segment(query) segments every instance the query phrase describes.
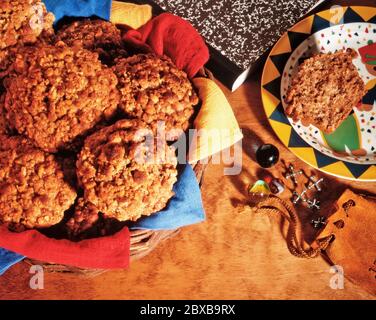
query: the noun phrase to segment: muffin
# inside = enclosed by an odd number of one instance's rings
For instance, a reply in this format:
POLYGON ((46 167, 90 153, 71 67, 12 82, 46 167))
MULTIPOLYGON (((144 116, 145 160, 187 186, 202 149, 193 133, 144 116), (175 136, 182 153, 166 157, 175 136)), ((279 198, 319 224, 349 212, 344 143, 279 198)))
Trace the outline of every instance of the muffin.
POLYGON ((123 47, 120 30, 113 24, 107 21, 96 19, 92 20, 86 19, 84 20, 76 21, 61 28, 57 33, 57 40, 61 40, 71 46, 81 46, 90 51, 97 52, 102 62, 110 66, 116 57, 123 57, 127 55, 126 51, 123 47))
POLYGON ((150 215, 164 208, 169 200, 173 195, 172 187, 176 180, 177 172, 176 168, 177 160, 173 149, 167 146, 166 141, 158 141, 158 149, 156 139, 148 134, 152 132, 141 122, 137 120, 121 120, 116 123, 97 132, 86 139, 84 146, 79 155, 77 163, 77 174, 79 182, 84 191, 84 199, 95 206, 106 218, 114 218, 120 221, 136 220, 143 215, 150 215))
POLYGON ((6 88, 5 108, 7 112, 7 118, 17 131, 31 139, 35 145, 47 152, 54 153, 61 150, 69 150, 76 146, 76 141, 84 136, 97 124, 112 117, 116 111, 119 98, 119 94, 116 88, 117 80, 113 72, 101 64, 97 54, 78 47, 71 48, 62 42, 58 42, 55 46, 49 45, 25 48, 21 54, 17 54, 11 69, 11 76, 5 79, 4 84, 6 88))
POLYGON ((9 225, 21 225, 27 228, 37 228, 48 227, 58 223, 62 220, 65 211, 74 203, 76 196, 76 192, 69 184, 65 182, 62 170, 59 164, 53 155, 48 154, 34 147, 26 138, 20 137, 8 137, 0 136, 0 222, 9 225))
POLYGON ((36 42, 39 36, 44 35, 46 37, 54 32, 52 26, 54 19, 53 13, 47 13, 45 6, 40 0, 2 0, 0 10, 0 77, 2 77, 10 63, 9 58, 11 55, 11 48, 17 47, 28 44, 32 44, 36 42))
POLYGON ((287 106, 285 110, 287 115, 293 118, 294 121, 301 120, 304 125, 312 124, 321 130, 326 133, 333 133, 348 116, 354 107, 359 103, 366 92, 365 85, 352 61, 356 57, 357 53, 350 48, 345 51, 340 51, 333 53, 319 54, 307 59, 300 65, 297 73, 293 78, 285 99, 287 106))
MULTIPOLYGON (((146 123, 153 129, 157 129, 158 121, 164 121, 166 131, 185 131, 189 125, 189 120, 194 112, 194 107, 198 102, 198 98, 185 72, 178 69, 168 57, 158 57, 152 54, 139 54, 131 57, 118 59, 112 69, 118 77, 118 87, 121 96, 119 106, 122 111, 129 117, 140 119, 146 123)), ((172 133, 172 139, 176 139, 179 135, 172 133)))

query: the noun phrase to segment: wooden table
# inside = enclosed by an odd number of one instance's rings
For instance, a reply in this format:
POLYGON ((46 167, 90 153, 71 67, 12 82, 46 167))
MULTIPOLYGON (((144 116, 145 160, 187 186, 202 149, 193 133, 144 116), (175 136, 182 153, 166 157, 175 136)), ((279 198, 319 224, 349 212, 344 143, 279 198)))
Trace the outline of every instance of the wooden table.
MULTIPOLYGON (((17 264, 0 277, 0 297, 7 299, 372 299, 376 298, 345 279, 345 289, 332 290, 329 286, 329 281, 332 276, 328 264, 320 258, 309 260, 295 258, 288 252, 278 219, 271 217, 253 214, 249 211, 241 213, 235 208, 236 204, 244 200, 246 186, 262 174, 262 170, 252 159, 251 147, 256 139, 276 145, 279 149, 283 160, 287 163, 292 162, 309 173, 313 170, 300 161, 282 145, 270 127, 263 111, 260 96, 260 71, 233 94, 222 87, 232 106, 245 135, 243 143, 243 170, 239 176, 223 176, 223 165, 209 165, 205 174, 203 184, 203 199, 207 215, 207 222, 184 228, 176 237, 165 242, 149 255, 141 260, 133 262, 128 270, 111 271, 92 278, 71 274, 45 273, 44 290, 32 290, 29 286, 29 266, 25 263, 17 264)), ((326 178, 326 185, 331 185, 332 191, 326 200, 329 202, 339 196, 348 185, 355 189, 376 193, 376 184, 344 181, 318 173, 326 178)), ((269 171, 276 176, 280 176, 281 164, 269 171)), ((326 5, 337 4, 348 4, 352 1, 331 1, 326 5)), ((306 223, 307 237, 313 237, 312 228, 306 223)), ((374 0, 356 2, 357 4, 374 5, 374 0)), ((306 222, 309 216, 302 213, 302 220, 306 222)))

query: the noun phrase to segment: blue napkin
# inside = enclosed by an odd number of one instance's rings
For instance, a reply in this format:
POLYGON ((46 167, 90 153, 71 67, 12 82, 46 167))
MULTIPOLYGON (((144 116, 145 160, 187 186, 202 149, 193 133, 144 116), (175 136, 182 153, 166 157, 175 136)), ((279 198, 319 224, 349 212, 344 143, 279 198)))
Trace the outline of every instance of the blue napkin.
POLYGON ((205 221, 205 215, 202 203, 200 189, 194 171, 190 165, 186 165, 180 175, 177 182, 175 183, 173 188, 175 195, 169 202, 165 209, 151 216, 140 219, 130 226, 131 229, 150 229, 157 230, 176 229, 183 226, 205 221))
MULTIPOLYGON (((175 195, 169 202, 166 208, 158 213, 151 215, 153 216, 143 218, 134 223, 130 228, 133 229, 150 229, 154 230, 175 229, 188 225, 201 222, 205 219, 205 213, 203 208, 200 190, 195 174, 190 165, 186 165, 181 172, 174 186, 175 195)), ((111 8, 111 0, 105 0, 101 1, 95 0, 43 0, 48 10, 54 13, 57 23, 63 16, 78 17, 89 17, 94 15, 109 21, 111 8)), ((24 258, 24 257, 15 253, 0 248, 0 275, 4 273, 7 269, 24 258)))
POLYGON ((62 18, 65 16, 68 17, 87 17, 96 16, 103 19, 108 20, 110 19, 111 9, 112 0, 43 0, 46 6, 47 10, 54 13, 56 19, 55 24, 62 18))
POLYGON ((4 274, 6 270, 10 268, 13 265, 24 259, 24 257, 16 253, 0 248, 0 275, 4 274))

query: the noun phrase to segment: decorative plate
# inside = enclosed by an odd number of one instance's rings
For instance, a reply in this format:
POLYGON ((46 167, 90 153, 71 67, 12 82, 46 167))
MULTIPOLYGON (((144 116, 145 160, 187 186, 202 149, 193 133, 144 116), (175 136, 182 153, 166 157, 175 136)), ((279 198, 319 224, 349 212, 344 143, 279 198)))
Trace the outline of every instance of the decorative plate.
POLYGON ((376 181, 376 7, 362 7, 358 6, 346 7, 333 6, 332 8, 307 17, 295 25, 281 37, 272 50, 265 65, 262 78, 262 99, 265 111, 272 127, 283 143, 297 156, 310 165, 329 174, 348 179, 371 181, 376 181), (316 53, 326 53, 347 48, 352 48, 358 52, 358 57, 353 61, 368 90, 361 103, 353 108, 353 111, 334 133, 328 135, 313 126, 304 126, 300 121, 295 122, 284 114, 284 96, 290 84, 291 78, 297 70, 298 65, 306 58, 316 53))

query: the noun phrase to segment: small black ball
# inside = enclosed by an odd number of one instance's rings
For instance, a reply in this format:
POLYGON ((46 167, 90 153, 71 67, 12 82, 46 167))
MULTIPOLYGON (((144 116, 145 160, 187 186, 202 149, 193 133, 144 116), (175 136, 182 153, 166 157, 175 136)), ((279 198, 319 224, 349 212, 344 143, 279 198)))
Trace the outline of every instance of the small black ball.
POLYGON ((279 151, 274 145, 270 144, 264 144, 257 149, 256 154, 256 159, 259 165, 264 168, 269 168, 276 164, 278 162, 279 158, 279 151))

